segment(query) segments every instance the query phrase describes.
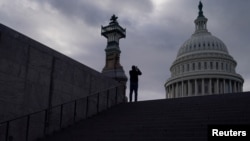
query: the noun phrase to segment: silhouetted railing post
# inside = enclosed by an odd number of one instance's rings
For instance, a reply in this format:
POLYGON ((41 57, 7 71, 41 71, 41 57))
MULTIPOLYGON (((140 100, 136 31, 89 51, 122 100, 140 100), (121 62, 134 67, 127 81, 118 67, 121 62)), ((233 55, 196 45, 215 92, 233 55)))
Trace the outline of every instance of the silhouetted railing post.
POLYGON ((75 100, 74 103, 74 116, 73 120, 75 121, 73 121, 75 124, 76 120, 77 110, 76 111, 77 105, 77 100, 75 100))
POLYGON ((6 125, 6 131, 5 136, 5 140, 8 141, 9 131, 9 120, 6 125))
POLYGON ((88 113, 89 101, 89 97, 90 96, 86 97, 86 118, 88 118, 88 113))
POLYGON ((100 101, 100 93, 98 93, 97 96, 97 113, 101 112, 99 111, 100 101))
POLYGON ((29 116, 28 114, 27 119, 26 132, 26 141, 28 141, 29 131, 30 118, 30 114, 29 116))
POLYGON ((45 112, 44 125, 44 135, 46 135, 46 128, 47 128, 49 123, 48 118, 48 109, 46 109, 45 112))
POLYGON ((62 128, 62 124, 63 120, 62 122, 63 118, 63 109, 64 105, 62 105, 64 104, 60 105, 60 129, 62 128))
POLYGON ((118 104, 118 87, 119 86, 115 87, 115 105, 118 104))
POLYGON ((110 108, 109 107, 109 88, 107 91, 107 103, 106 101, 107 105, 106 109, 110 108))
POLYGON ((123 102, 127 102, 126 97, 126 87, 127 89, 126 85, 123 85, 123 102))

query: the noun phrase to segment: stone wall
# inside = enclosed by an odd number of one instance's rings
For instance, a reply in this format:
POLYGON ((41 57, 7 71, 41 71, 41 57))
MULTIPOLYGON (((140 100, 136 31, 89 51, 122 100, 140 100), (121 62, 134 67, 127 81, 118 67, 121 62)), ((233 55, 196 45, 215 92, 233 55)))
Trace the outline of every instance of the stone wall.
POLYGON ((111 79, 104 76, 98 72, 58 52, 11 29, 5 26, 0 24, 0 122, 23 115, 44 109, 70 101, 84 97, 114 86, 119 85, 119 83, 111 79))

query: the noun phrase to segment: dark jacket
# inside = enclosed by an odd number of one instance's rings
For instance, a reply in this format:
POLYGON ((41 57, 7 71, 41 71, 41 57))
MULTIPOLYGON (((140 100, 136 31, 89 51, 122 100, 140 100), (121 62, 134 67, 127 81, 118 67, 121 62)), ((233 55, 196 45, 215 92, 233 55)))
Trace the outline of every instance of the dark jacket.
POLYGON ((134 70, 130 70, 129 72, 130 76, 130 82, 138 83, 138 75, 141 75, 142 74, 140 70, 138 68, 134 70))

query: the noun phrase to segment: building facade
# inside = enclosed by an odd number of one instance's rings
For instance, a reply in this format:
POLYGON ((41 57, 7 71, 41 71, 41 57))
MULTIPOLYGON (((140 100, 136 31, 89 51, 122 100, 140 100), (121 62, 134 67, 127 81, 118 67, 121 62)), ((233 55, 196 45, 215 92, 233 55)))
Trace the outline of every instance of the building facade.
POLYGON ((243 85, 244 81, 241 75, 237 74, 235 70, 237 63, 229 53, 227 48, 225 44, 218 38, 212 35, 207 29, 207 23, 208 19, 204 16, 202 10, 203 6, 201 2, 198 7, 199 11, 198 16, 194 22, 195 24, 195 31, 192 35, 180 48, 177 55, 176 59, 173 63, 170 69, 171 73, 171 77, 167 81, 165 84, 166 98, 174 98, 192 96, 196 96, 213 94, 217 94, 241 92, 243 91, 243 85))

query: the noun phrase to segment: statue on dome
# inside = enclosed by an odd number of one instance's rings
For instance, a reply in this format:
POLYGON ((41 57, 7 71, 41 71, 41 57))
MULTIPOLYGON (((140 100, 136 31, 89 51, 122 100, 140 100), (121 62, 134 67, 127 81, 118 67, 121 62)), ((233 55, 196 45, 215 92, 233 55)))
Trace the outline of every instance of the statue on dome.
POLYGON ((203 5, 200 0, 199 4, 198 9, 199 7, 199 11, 202 11, 203 5))
POLYGON ((197 17, 204 17, 203 12, 202 10, 203 6, 202 2, 200 1, 198 6, 199 10, 199 16, 197 17))
POLYGON ((111 22, 109 23, 117 23, 117 20, 118 18, 114 13, 110 19, 111 22))

